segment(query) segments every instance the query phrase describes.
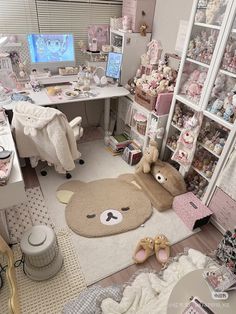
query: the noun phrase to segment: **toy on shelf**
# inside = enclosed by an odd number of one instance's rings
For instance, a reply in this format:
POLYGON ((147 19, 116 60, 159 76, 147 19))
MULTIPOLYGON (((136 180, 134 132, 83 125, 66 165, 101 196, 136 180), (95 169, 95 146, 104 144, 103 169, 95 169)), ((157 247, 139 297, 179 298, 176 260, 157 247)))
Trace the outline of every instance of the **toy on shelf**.
POLYGON ((137 131, 142 135, 145 135, 146 131, 147 123, 147 117, 144 115, 138 112, 133 116, 133 119, 136 126, 137 131))
POLYGON ((228 130, 223 127, 215 122, 208 119, 204 119, 201 130, 198 137, 198 142, 202 144, 210 151, 211 151, 217 155, 220 156, 224 148, 228 135, 228 130))
POLYGON ((122 26, 123 26, 122 30, 126 32, 132 32, 131 26, 132 24, 132 18, 130 16, 124 15, 126 16, 123 16, 122 22, 122 26))
POLYGON ((221 65, 222 69, 226 70, 233 73, 236 73, 236 38, 234 37, 230 37, 226 46, 224 54, 221 65))
POLYGON ((152 65, 157 65, 161 57, 163 49, 160 41, 154 40, 152 40, 147 46, 148 48, 147 53, 148 59, 149 57, 149 63, 152 65))
POLYGON ((195 22, 198 23, 204 23, 216 25, 221 25, 222 23, 223 17, 227 3, 227 0, 199 0, 195 17, 195 22))
POLYGON ((236 81, 235 79, 230 77, 223 74, 219 74, 216 79, 212 90, 211 97, 211 98, 208 105, 207 110, 216 115, 220 117, 226 121, 232 123, 234 123, 236 116, 236 94, 235 96, 236 88, 236 81))
POLYGON ((177 147, 171 159, 177 162, 187 170, 188 170, 193 160, 196 147, 197 138, 199 133, 203 117, 203 116, 202 112, 195 112, 193 116, 189 119, 186 121, 185 126, 182 130, 178 139, 177 143, 177 147))
POLYGON ((190 110, 185 106, 178 102, 177 101, 175 108, 172 120, 172 124, 174 125, 179 129, 186 128, 188 123, 189 119, 191 119, 194 114, 195 113, 191 110, 190 110))
POLYGON ((215 157, 207 151, 200 146, 198 146, 198 148, 196 151, 192 165, 204 175, 205 177, 210 178, 212 177, 214 171, 217 164, 217 161, 215 157))
POLYGON ((183 73, 183 76, 180 89, 180 93, 188 98, 192 101, 197 104, 200 100, 202 90, 207 76, 207 72, 206 69, 201 67, 197 68, 192 68, 187 66, 186 68, 186 72, 183 73))
POLYGON ((171 136, 167 139, 167 145, 174 150, 176 150, 177 146, 177 142, 180 134, 177 132, 171 136))
POLYGON ((200 198, 203 196, 205 191, 208 184, 207 180, 205 179, 195 171, 192 169, 191 169, 185 178, 186 185, 187 187, 187 191, 192 192, 197 196, 200 198))
POLYGON ((190 58, 203 63, 210 64, 214 50, 214 49, 217 39, 218 32, 215 30, 211 30, 211 32, 205 31, 206 30, 199 32, 195 37, 190 40, 187 55, 190 58))

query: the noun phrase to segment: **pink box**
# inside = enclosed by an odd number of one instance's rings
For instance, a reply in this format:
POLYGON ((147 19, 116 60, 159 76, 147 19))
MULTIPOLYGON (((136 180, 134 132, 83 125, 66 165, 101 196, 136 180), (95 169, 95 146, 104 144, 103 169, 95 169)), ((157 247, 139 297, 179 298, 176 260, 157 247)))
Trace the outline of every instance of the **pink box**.
POLYGON ((154 18, 155 6, 156 0, 123 0, 122 15, 123 16, 128 16, 132 18, 132 31, 137 33, 141 31, 140 30, 141 25, 145 23, 148 27, 147 28, 147 32, 152 32, 153 16, 154 18))
POLYGON ((159 115, 164 115, 169 113, 170 108, 173 96, 173 93, 160 93, 157 98, 155 108, 156 113, 159 115))
POLYGON ((189 192, 175 197, 173 203, 173 208, 177 214, 190 230, 193 230, 206 224, 209 220, 212 214, 212 213, 209 208, 202 203, 192 192, 189 192))

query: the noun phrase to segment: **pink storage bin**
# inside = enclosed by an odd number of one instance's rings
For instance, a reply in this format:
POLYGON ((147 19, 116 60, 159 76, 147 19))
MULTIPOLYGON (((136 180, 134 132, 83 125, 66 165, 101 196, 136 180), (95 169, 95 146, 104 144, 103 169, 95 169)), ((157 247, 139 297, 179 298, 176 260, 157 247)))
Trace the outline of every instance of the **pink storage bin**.
POLYGON ((155 108, 156 113, 159 115, 164 115, 169 113, 170 108, 173 96, 173 93, 160 93, 157 98, 155 108))
POLYGON ((173 208, 177 214, 185 224, 190 230, 193 230, 206 224, 209 220, 212 214, 211 210, 200 201, 192 192, 189 192, 175 197, 173 203, 173 208))
POLYGON ((152 31, 153 17, 154 17, 155 7, 156 0, 123 0, 122 12, 122 16, 128 16, 132 18, 132 31, 135 32, 139 33, 140 31, 140 26, 145 23, 148 27, 147 32, 151 33, 152 31))

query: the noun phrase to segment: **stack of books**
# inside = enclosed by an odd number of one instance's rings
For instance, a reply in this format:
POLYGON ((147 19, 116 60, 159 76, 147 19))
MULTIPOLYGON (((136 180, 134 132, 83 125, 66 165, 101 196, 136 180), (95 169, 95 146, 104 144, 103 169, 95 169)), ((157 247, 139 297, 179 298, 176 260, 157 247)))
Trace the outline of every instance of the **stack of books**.
POLYGON ((129 165, 133 165, 137 164, 140 160, 142 156, 142 152, 139 145, 134 141, 130 143, 124 150, 122 157, 129 165))
POLYGON ((128 134, 124 133, 121 134, 112 136, 109 137, 109 145, 108 147, 111 152, 115 155, 117 154, 121 154, 127 146, 128 145, 132 142, 132 139, 130 138, 128 134))

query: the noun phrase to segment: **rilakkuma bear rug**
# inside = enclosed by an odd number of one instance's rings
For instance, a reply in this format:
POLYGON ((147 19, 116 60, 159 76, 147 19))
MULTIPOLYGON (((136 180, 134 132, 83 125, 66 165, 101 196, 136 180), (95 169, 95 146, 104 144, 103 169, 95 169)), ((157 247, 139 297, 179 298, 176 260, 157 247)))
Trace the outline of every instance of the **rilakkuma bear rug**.
POLYGON ((152 214, 153 210, 150 202, 146 195, 138 188, 131 183, 127 183, 116 178, 114 179, 105 179, 93 181, 86 183, 76 180, 65 183, 58 187, 57 193, 57 197, 59 201, 66 204, 65 215, 66 221, 69 227, 77 234, 87 237, 96 237, 112 235, 128 231, 136 228, 143 224, 152 214))

